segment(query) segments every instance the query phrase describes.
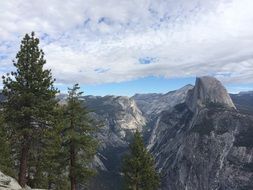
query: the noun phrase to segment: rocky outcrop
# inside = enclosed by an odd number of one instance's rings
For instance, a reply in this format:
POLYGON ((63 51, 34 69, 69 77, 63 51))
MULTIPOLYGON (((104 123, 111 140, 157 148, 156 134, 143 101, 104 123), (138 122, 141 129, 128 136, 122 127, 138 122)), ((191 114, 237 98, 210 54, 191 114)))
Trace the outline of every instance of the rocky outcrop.
POLYGON ((21 188, 17 181, 14 179, 4 174, 0 171, 0 189, 3 190, 21 190, 21 188))
POLYGON ((128 138, 127 134, 130 134, 137 130, 142 131, 143 126, 146 124, 146 120, 142 113, 137 106, 134 100, 128 97, 118 96, 107 96, 103 97, 95 96, 86 96, 82 98, 84 98, 86 107, 92 111, 92 117, 101 122, 102 125, 100 135, 101 135, 99 139, 102 139, 103 147, 110 146, 117 146, 125 144, 128 138))
POLYGON ((11 177, 6 175, 0 171, 0 190, 44 190, 42 189, 31 189, 31 188, 27 186, 27 187, 22 189, 21 187, 15 179, 11 177))
POLYGON ((232 190, 253 189, 253 139, 253 117, 238 112, 235 107, 225 89, 217 80, 211 77, 197 78, 196 84, 192 92, 189 93, 186 102, 175 106, 172 110, 162 112, 158 120, 152 136, 152 142, 149 146, 151 152, 154 154, 157 165, 162 177, 162 190, 232 190))
POLYGON ((235 110, 235 107, 231 99, 224 86, 216 78, 208 76, 204 76, 204 77, 197 78, 196 81, 195 86, 191 92, 189 92, 190 94, 187 98, 186 102, 190 109, 195 112, 202 107, 207 105, 210 104, 219 104, 225 106, 229 108, 234 108, 235 110))

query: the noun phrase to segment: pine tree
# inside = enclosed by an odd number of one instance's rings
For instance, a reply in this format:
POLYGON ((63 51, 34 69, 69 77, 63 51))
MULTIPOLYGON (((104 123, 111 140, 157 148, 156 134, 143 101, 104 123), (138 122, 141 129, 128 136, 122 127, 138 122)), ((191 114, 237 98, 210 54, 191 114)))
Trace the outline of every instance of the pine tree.
POLYGON ((126 156, 123 162, 123 171, 125 182, 125 186, 127 190, 154 190, 158 189, 159 185, 159 177, 156 171, 155 170, 154 161, 151 154, 147 151, 144 145, 144 143, 141 136, 139 132, 136 132, 134 136, 133 142, 130 145, 130 154, 126 156))
POLYGON ((76 190, 78 184, 85 185, 89 177, 93 175, 94 171, 91 169, 90 164, 96 152, 96 146, 97 144, 95 140, 92 136, 95 130, 92 120, 89 118, 88 114, 89 112, 84 108, 80 99, 82 92, 78 92, 80 88, 77 83, 73 88, 69 90, 67 105, 65 108, 64 120, 65 124, 62 130, 63 138, 64 139, 63 144, 64 148, 68 155, 66 158, 68 159, 69 176, 71 185, 71 190, 76 190))
POLYGON ((63 136, 61 135, 62 131, 62 127, 64 123, 63 111, 64 111, 60 105, 57 105, 55 112, 54 123, 55 125, 48 130, 46 132, 34 157, 31 158, 31 162, 33 162, 32 168, 37 169, 33 173, 33 178, 34 179, 30 180, 29 186, 40 188, 45 189, 43 188, 58 190, 66 190, 70 189, 70 185, 69 185, 67 172, 66 165, 66 160, 63 159, 68 155, 63 150, 62 144, 63 140, 63 136))
POLYGON ((0 171, 1 171, 8 175, 13 175, 14 171, 13 170, 13 162, 11 154, 11 148, 9 138, 6 129, 6 127, 3 120, 2 114, 0 114, 0 171))
POLYGON ((35 37, 35 35, 32 31, 31 36, 27 33, 21 42, 20 50, 15 57, 17 61, 13 61, 16 71, 12 72, 6 76, 3 76, 3 85, 4 83, 3 93, 7 99, 3 106, 5 116, 4 116, 7 123, 13 139, 17 148, 19 157, 19 172, 18 181, 23 188, 27 184, 28 165, 29 156, 33 155, 34 145, 38 145, 45 132, 50 125, 53 117, 52 112, 56 104, 55 95, 58 91, 53 87, 54 80, 49 69, 43 69, 46 62, 43 51, 39 47, 39 39, 35 37))

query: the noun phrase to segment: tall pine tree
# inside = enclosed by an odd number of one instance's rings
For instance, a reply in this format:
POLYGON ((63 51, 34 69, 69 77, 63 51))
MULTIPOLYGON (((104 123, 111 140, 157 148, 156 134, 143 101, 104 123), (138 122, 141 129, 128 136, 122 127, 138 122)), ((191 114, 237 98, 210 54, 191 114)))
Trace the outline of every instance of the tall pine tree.
POLYGON ((92 136, 96 129, 92 121, 88 115, 89 112, 85 109, 80 98, 83 92, 79 92, 80 87, 76 84, 69 91, 67 102, 67 106, 65 108, 64 120, 65 124, 62 130, 63 140, 64 138, 63 145, 65 150, 68 156, 66 157, 68 161, 69 175, 71 187, 71 190, 76 190, 78 184, 85 185, 89 177, 93 175, 94 173, 90 166, 92 160, 96 152, 96 148, 97 144, 95 140, 92 136))
POLYGON ((7 99, 4 104, 5 119, 7 123, 13 139, 15 140, 15 144, 17 148, 19 157, 19 172, 18 181, 23 188, 27 183, 28 165, 29 156, 33 155, 34 145, 38 145, 38 143, 51 123, 53 117, 52 112, 56 103, 55 96, 57 92, 53 85, 54 81, 50 70, 43 68, 46 63, 43 52, 39 47, 39 39, 35 37, 35 35, 32 31, 31 35, 26 34, 21 43, 20 50, 16 56, 16 61, 13 61, 16 71, 12 72, 6 76, 3 76, 3 85, 4 83, 3 93, 7 99))
POLYGON ((155 169, 154 161, 151 154, 147 151, 144 145, 144 143, 141 136, 139 132, 136 132, 134 136, 133 142, 130 145, 130 154, 125 157, 123 164, 123 171, 125 182, 125 186, 127 190, 157 190, 159 186, 159 177, 155 169))

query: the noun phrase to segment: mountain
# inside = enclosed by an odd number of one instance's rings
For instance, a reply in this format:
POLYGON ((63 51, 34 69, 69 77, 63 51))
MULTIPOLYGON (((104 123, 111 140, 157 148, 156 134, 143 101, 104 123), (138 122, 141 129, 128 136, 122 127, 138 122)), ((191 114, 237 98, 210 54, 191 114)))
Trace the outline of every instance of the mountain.
POLYGON ((252 180, 253 174, 253 161, 252 157, 253 153, 253 125, 252 127, 253 117, 239 112, 235 107, 230 97, 221 83, 214 78, 210 77, 197 78, 195 86, 188 94, 185 102, 177 105, 173 109, 161 113, 153 130, 150 140, 149 148, 155 157, 156 163, 162 177, 162 190, 225 190, 253 189, 253 184, 252 180))
POLYGON ((247 114, 253 114, 253 91, 248 91, 250 92, 241 92, 238 94, 230 94, 231 97, 235 105, 240 112, 247 114))
MULTIPOLYGON (((98 152, 94 159, 93 165, 97 170, 97 176, 93 178, 90 187, 93 190, 117 190, 122 188, 121 164, 123 155, 127 153, 129 143, 135 130, 142 132, 146 145, 150 152, 154 155, 157 168, 160 171, 162 179, 162 190, 232 190, 253 189, 251 181, 253 178, 253 139, 253 92, 244 92, 237 94, 228 94, 223 85, 215 78, 206 76, 197 78, 194 86, 187 85, 180 89, 163 94, 137 94, 132 97, 118 96, 84 96, 80 99, 84 100, 84 106, 91 111, 90 116, 101 126, 96 136, 99 141, 100 145, 98 152)), ((57 98, 60 100, 60 104, 66 104, 66 94, 59 94, 57 98)), ((3 101, 4 97, 0 95, 3 101)))
POLYGON ((144 126, 146 125, 146 118, 142 114, 135 102, 132 98, 120 96, 106 96, 102 97, 98 96, 87 96, 83 97, 85 105, 88 109, 92 111, 91 115, 93 119, 101 123, 101 127, 98 132, 97 137, 100 143, 100 147, 94 163, 98 170, 98 174, 92 182, 90 189, 97 190, 107 189, 114 190, 120 189, 122 185, 120 171, 121 173, 121 167, 122 155, 126 153, 128 146, 129 141, 136 130, 142 131, 144 126))
POLYGON ((186 96, 189 90, 193 88, 193 86, 191 85, 187 85, 177 90, 169 92, 165 94, 157 94, 153 93, 149 94, 136 94, 132 97, 135 101, 137 105, 145 116, 150 119, 154 118, 155 117, 161 113, 162 111, 167 110, 172 108, 176 105, 185 101, 186 96))
POLYGON ((235 106, 225 88, 221 83, 221 82, 216 79, 212 77, 206 76, 199 78, 196 79, 195 87, 189 93, 189 94, 186 99, 186 102, 189 108, 194 112, 196 112, 204 106, 208 104, 219 104, 227 107, 234 108, 235 108, 235 106))

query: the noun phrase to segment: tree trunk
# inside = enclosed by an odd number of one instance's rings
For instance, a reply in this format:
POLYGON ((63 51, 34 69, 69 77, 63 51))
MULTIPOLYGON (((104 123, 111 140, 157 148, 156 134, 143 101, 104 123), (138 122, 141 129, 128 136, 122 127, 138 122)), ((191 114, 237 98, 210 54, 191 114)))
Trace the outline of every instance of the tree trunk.
POLYGON ((48 180, 48 190, 51 190, 52 188, 52 182, 50 174, 49 173, 48 180))
POLYGON ((77 186, 76 181, 75 166, 75 158, 76 160, 75 151, 75 147, 73 143, 71 141, 70 150, 70 176, 71 186, 71 190, 76 190, 76 184, 77 186))
POLYGON ((24 188, 26 186, 27 180, 26 176, 27 174, 27 168, 28 170, 27 164, 28 156, 29 148, 28 143, 24 143, 21 151, 20 163, 19 172, 19 177, 18 181, 21 187, 24 188))

